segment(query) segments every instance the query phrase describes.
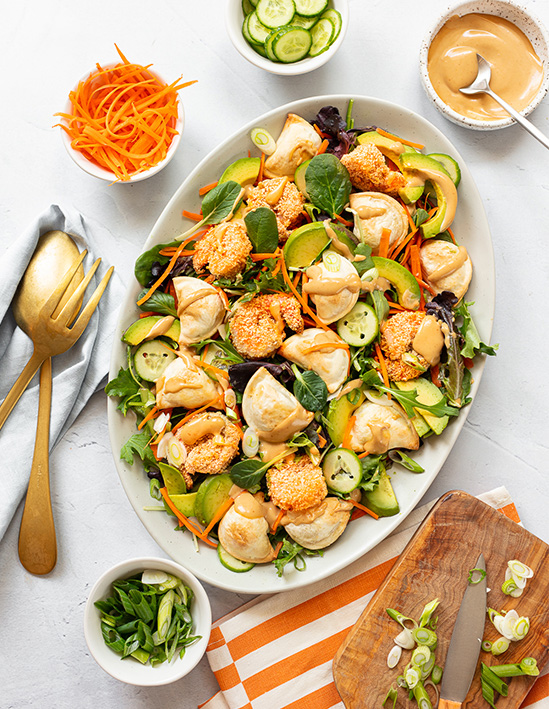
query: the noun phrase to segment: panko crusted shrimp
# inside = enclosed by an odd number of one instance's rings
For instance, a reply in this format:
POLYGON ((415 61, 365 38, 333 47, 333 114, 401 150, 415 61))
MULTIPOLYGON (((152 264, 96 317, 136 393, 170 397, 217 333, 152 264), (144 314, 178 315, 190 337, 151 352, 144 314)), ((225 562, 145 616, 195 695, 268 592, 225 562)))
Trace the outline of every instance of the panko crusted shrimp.
POLYGON ((231 339, 235 347, 240 354, 251 359, 257 358, 261 359, 273 355, 281 346, 285 338, 285 326, 288 325, 294 332, 301 333, 304 327, 303 320, 299 303, 295 297, 289 294, 278 293, 257 296, 238 307, 230 322, 231 339))
POLYGON ((296 228, 303 219, 303 207, 305 200, 304 196, 297 188, 293 182, 289 181, 287 177, 280 177, 262 181, 257 186, 250 189, 248 195, 248 207, 252 209, 259 207, 267 207, 272 209, 276 216, 280 240, 285 242, 292 229, 296 228))
POLYGON ((348 169, 352 185, 364 192, 373 191, 382 192, 392 196, 397 195, 400 188, 404 187, 406 181, 402 173, 390 170, 381 151, 373 144, 368 143, 356 147, 352 152, 345 155, 341 158, 341 163, 348 169))
POLYGON ((248 237, 245 225, 240 219, 228 222, 219 224, 209 230, 202 238, 197 241, 193 258, 193 268, 200 273, 206 268, 216 277, 233 278, 244 270, 248 256, 252 250, 252 245, 248 237))
POLYGON ((424 358, 416 352, 413 356, 418 360, 419 368, 412 366, 405 361, 407 355, 411 354, 413 349, 412 344, 425 317, 425 313, 421 311, 414 312, 404 311, 395 314, 382 324, 380 346, 386 356, 386 365, 389 378, 393 381, 405 381, 417 378, 429 366, 424 358))
POLYGON ((319 504, 328 494, 325 478, 321 468, 313 463, 307 455, 301 455, 290 461, 284 461, 270 468, 267 474, 267 484, 271 500, 277 507, 286 511, 302 511, 319 504))
POLYGON ((176 437, 186 446, 187 456, 183 465, 183 471, 188 476, 192 476, 198 473, 212 475, 220 473, 227 469, 234 457, 238 454, 240 441, 240 429, 223 414, 216 412, 206 412, 191 416, 175 433, 176 437))

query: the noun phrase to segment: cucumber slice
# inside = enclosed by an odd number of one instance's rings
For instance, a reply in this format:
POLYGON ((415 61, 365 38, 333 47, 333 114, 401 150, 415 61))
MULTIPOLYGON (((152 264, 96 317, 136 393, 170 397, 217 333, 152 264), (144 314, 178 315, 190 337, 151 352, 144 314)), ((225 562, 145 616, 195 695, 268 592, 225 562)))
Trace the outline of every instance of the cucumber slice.
POLYGON ((346 494, 357 488, 361 481, 362 477, 362 465, 360 460, 354 452, 345 448, 336 448, 328 453, 324 459, 322 468, 328 488, 339 493, 346 494))
POLYGON ((259 0, 256 7, 256 11, 259 21, 268 28, 275 29, 290 23, 295 13, 295 5, 294 0, 259 0))
POLYGON ((318 18, 317 16, 309 17, 304 17, 296 13, 293 18, 291 22, 292 25, 306 29, 310 29, 316 22, 318 18))
POLYGON ((139 377, 147 381, 154 382, 159 378, 167 367, 177 356, 175 352, 171 351, 164 341, 156 339, 144 343, 138 347, 134 355, 134 362, 135 370, 139 377))
POLYGON ((271 32, 264 44, 264 46, 267 58, 274 62, 278 62, 277 58, 274 54, 272 50, 272 45, 274 41, 277 37, 279 33, 280 29, 276 29, 271 32))
POLYGON ((247 30, 251 38, 251 41, 256 44, 263 44, 269 35, 271 30, 260 22, 257 16, 257 12, 252 12, 247 19, 247 30))
POLYGON ((327 19, 331 21, 334 26, 334 34, 331 40, 331 44, 336 40, 340 33, 342 25, 342 19, 341 14, 337 11, 333 9, 329 9, 323 13, 320 19, 327 19))
POLYGON ((226 568, 234 572, 240 573, 248 571, 256 565, 250 562, 245 562, 234 557, 218 543, 217 548, 218 557, 222 565, 226 568))
POLYGON ((273 53, 280 62, 285 63, 291 63, 296 62, 306 57, 312 44, 312 40, 311 33, 307 30, 289 25, 289 26, 281 29, 275 38, 271 46, 273 53))
POLYGON ((251 0, 242 0, 242 9, 243 13, 245 16, 249 14, 254 11, 256 3, 252 3, 251 0))
POLYGON ((456 187, 457 187, 461 179, 461 173, 459 165, 456 160, 445 154, 434 153, 427 156, 438 161, 446 170, 452 179, 456 187))
POLYGON ((337 322, 337 331, 339 335, 344 341, 353 346, 360 347, 371 343, 377 335, 379 330, 379 324, 378 319, 373 308, 363 302, 359 301, 346 315, 337 322))
POLYGON ((312 44, 309 53, 311 57, 317 56, 327 50, 332 43, 332 39, 335 33, 335 27, 329 19, 321 19, 311 28, 312 44))
POLYGON ((305 17, 316 17, 325 11, 328 6, 328 0, 295 0, 296 13, 305 17))
POLYGON ((249 29, 249 22, 251 13, 245 16, 242 26, 242 33, 245 39, 250 45, 254 46, 255 43, 250 34, 249 29))

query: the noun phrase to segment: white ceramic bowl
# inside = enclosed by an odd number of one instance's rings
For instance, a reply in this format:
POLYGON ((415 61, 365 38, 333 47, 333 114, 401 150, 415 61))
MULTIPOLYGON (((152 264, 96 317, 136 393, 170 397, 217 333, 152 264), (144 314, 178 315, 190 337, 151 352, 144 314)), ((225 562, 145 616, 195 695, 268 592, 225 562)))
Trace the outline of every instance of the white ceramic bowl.
MULTIPOLYGON (((124 181, 118 180, 113 172, 99 166, 85 157, 83 153, 72 148, 71 139, 64 129, 60 129, 63 143, 70 157, 80 168, 90 175, 111 183, 115 181, 119 184, 130 184, 144 180, 160 172, 172 159, 179 145, 184 125, 184 111, 180 97, 178 103, 178 114, 176 122, 176 133, 173 138, 165 158, 146 171, 139 172, 124 181)), ((63 113, 72 114, 72 104, 68 98, 63 113)), ((165 79, 152 69, 147 70, 161 82, 168 83, 165 79)), ((119 62, 100 65, 106 69, 113 67, 119 62)), ((80 81, 85 81, 96 69, 81 78, 80 81)), ((62 118, 61 122, 67 123, 62 118)))
POLYGON ((434 37, 442 27, 452 16, 476 13, 499 16, 515 24, 528 38, 544 65, 544 80, 538 92, 533 100, 521 113, 526 116, 534 110, 541 102, 549 89, 549 34, 541 22, 526 9, 507 0, 470 0, 450 7, 447 11, 438 18, 425 35, 421 45, 419 59, 421 80, 427 95, 442 114, 452 122, 476 130, 493 130, 503 128, 515 124, 514 119, 510 117, 489 121, 468 118, 456 112, 443 102, 432 86, 427 68, 429 48, 434 37))
POLYGON ((211 606, 206 592, 195 576, 182 566, 168 559, 152 557, 143 557, 128 560, 115 565, 104 573, 93 586, 87 601, 84 614, 84 634, 89 649, 96 662, 112 677, 128 684, 143 686, 158 686, 168 684, 180 679, 186 675, 198 664, 205 652, 211 629, 211 606), (194 593, 191 608, 193 623, 193 634, 202 635, 201 639, 187 647, 183 659, 177 654, 171 663, 165 662, 156 667, 142 664, 132 658, 123 659, 106 645, 102 636, 100 621, 100 611, 94 606, 94 602, 108 597, 112 592, 112 583, 118 579, 130 577, 146 569, 162 570, 183 580, 194 593))
POLYGON ((342 24, 340 34, 332 45, 321 54, 315 57, 306 58, 298 62, 286 64, 274 62, 254 51, 245 39, 242 33, 242 26, 245 16, 243 12, 241 0, 226 0, 225 17, 227 31, 232 42, 239 53, 252 64, 271 73, 280 75, 293 76, 310 72, 320 67, 330 60, 338 50, 344 39, 347 30, 349 18, 348 0, 331 0, 330 6, 341 14, 342 24))

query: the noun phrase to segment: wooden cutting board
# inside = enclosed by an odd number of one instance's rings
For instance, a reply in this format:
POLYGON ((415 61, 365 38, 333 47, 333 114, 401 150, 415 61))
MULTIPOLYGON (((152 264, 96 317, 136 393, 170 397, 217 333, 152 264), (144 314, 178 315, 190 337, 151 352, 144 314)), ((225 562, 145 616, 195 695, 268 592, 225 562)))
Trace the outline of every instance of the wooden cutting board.
MULTIPOLYGON (((381 707, 388 690, 410 660, 410 651, 404 650, 399 664, 392 670, 387 667, 387 657, 401 628, 386 612, 386 608, 395 608, 407 616, 418 619, 425 604, 435 598, 439 598, 436 661, 443 667, 453 627, 468 580, 468 571, 474 567, 481 551, 486 561, 489 606, 498 610, 516 609, 519 615, 530 617, 530 631, 524 640, 511 644, 509 650, 497 658, 482 651, 475 676, 463 707, 471 709, 489 709, 480 692, 480 660, 489 665, 516 662, 527 656, 535 657, 540 670, 549 658, 549 546, 493 508, 462 491, 453 491, 444 495, 431 510, 350 632, 336 654, 333 665, 335 684, 347 709, 375 709, 381 707), (515 599, 501 593, 507 562, 516 558, 534 569, 534 577, 528 580, 523 596, 515 599)), ((509 692, 507 697, 497 696, 497 709, 517 709, 532 685, 535 678, 517 677, 508 680, 509 692)), ((499 635, 487 617, 483 638, 494 641, 499 635)), ((405 690, 399 689, 397 707, 412 707, 405 690)))

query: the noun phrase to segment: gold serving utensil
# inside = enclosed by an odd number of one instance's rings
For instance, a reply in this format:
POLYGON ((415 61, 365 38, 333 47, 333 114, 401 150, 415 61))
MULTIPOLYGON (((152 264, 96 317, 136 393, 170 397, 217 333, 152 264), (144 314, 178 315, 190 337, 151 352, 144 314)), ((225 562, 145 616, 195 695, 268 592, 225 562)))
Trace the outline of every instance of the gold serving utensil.
MULTIPOLYGON (((52 382, 51 375, 51 358, 47 358, 40 369, 40 391, 35 448, 19 539, 19 556, 24 567, 32 573, 45 574, 52 570, 55 565, 57 557, 56 537, 51 502, 49 479, 49 432, 52 382)), ((16 322, 21 329, 30 336, 37 324, 39 312, 68 269, 79 258, 79 250, 70 236, 64 232, 55 230, 41 236, 14 298, 12 308, 16 322)), ((81 264, 67 288, 56 311, 60 311, 85 275, 81 264)))
POLYGON ((67 271, 59 284, 47 299, 41 308, 36 319, 29 328, 27 333, 33 342, 34 348, 32 356, 0 407, 0 429, 15 405, 38 369, 47 358, 65 352, 77 341, 86 327, 105 289, 114 269, 110 267, 76 320, 73 325, 68 327, 78 312, 83 295, 101 260, 97 259, 88 273, 64 303, 63 302, 68 287, 81 265, 87 253, 85 249, 67 271))

